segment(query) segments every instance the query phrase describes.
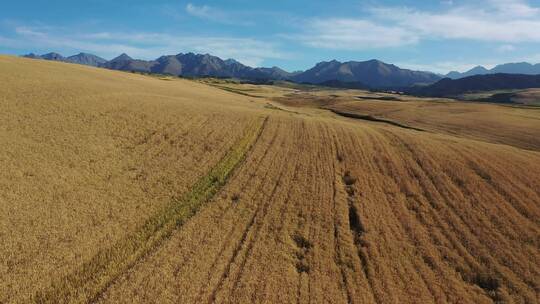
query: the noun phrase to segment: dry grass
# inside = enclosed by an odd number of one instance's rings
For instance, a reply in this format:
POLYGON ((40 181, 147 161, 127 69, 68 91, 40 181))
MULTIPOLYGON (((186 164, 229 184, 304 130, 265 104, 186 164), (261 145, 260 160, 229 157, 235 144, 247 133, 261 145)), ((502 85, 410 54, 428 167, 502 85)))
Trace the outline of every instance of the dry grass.
MULTIPOLYGON (((356 91, 312 92, 301 100, 302 107, 295 107, 295 99, 285 99, 287 112, 264 108, 269 101, 181 80, 162 81, 154 78, 55 63, 0 57, 0 80, 10 78, 10 87, 0 87, 0 122, 0 163, 10 169, 0 173, 0 219, 0 239, 6 246, 0 249, 1 265, 0 302, 28 302, 35 291, 48 296, 40 299, 63 302, 92 299, 104 303, 305 303, 538 303, 540 292, 540 153, 519 148, 537 143, 518 133, 497 135, 493 119, 478 118, 482 127, 470 134, 466 112, 461 119, 451 118, 456 105, 436 107, 419 102, 363 101, 374 109, 378 104, 386 119, 397 119, 385 105, 392 103, 405 122, 430 130, 424 133, 384 123, 342 118, 319 108, 341 106, 364 113, 348 104, 356 91), (142 225, 173 202, 180 208, 202 207, 196 214, 179 212, 182 226, 164 226, 167 237, 149 243, 146 236, 121 250, 121 254, 104 255, 113 272, 83 266, 139 232, 142 225), (224 172, 240 164, 225 184, 225 178, 210 178, 226 159, 234 159, 224 172), (179 199, 215 183, 225 186, 193 201, 179 199), (257 133, 261 115, 269 117, 255 143, 243 159, 249 143, 257 133), (146 174, 144 179, 129 178, 129 165, 146 174), (55 284, 71 277, 76 284, 69 286, 55 284), (45 75, 62 72, 55 80, 48 79, 45 75), (227 157, 240 146, 238 157, 227 157), (23 62, 27 69, 11 65, 23 62), (34 124, 21 124, 25 117, 34 124), (209 204, 199 205, 211 196, 209 204)), ((497 123, 516 126, 518 113, 528 128, 535 130, 534 112, 470 106, 471 111, 499 116, 497 123)), ((271 96, 287 95, 279 88, 271 96)))

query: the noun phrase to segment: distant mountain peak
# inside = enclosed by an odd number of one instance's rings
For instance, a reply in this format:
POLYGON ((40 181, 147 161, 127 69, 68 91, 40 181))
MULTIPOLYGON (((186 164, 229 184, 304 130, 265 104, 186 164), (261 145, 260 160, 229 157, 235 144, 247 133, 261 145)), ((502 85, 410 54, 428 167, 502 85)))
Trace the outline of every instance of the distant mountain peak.
POLYGON ((41 56, 34 53, 30 53, 28 54, 22 55, 22 57, 34 59, 41 59, 41 56))
POLYGON ((107 60, 92 54, 86 53, 81 52, 81 53, 66 58, 65 61, 73 63, 86 65, 93 66, 99 66, 107 62, 107 60))
POLYGON ((241 63, 234 59, 230 58, 225 60, 224 59, 224 63, 228 65, 238 64, 242 64, 241 63))
POLYGON ((489 70, 484 67, 480 65, 478 66, 477 66, 473 68, 470 70, 468 71, 470 72, 477 71, 486 72, 489 70))
POLYGON ((322 84, 355 83, 374 88, 396 88, 407 87, 416 84, 428 84, 440 80, 439 76, 432 73, 407 70, 375 59, 360 62, 356 61, 349 61, 344 63, 334 60, 327 62, 320 62, 313 68, 297 75, 293 76, 292 80, 303 83, 322 84))
POLYGON ((371 63, 380 63, 387 64, 379 60, 375 59, 371 59, 364 62, 371 63))
POLYGON ((64 61, 63 60, 65 59, 61 54, 53 52, 48 53, 43 55, 41 55, 41 58, 48 60, 64 61))
POLYGON ((132 58, 128 55, 126 53, 122 53, 122 54, 111 60, 112 61, 124 61, 133 60, 133 58, 132 58))

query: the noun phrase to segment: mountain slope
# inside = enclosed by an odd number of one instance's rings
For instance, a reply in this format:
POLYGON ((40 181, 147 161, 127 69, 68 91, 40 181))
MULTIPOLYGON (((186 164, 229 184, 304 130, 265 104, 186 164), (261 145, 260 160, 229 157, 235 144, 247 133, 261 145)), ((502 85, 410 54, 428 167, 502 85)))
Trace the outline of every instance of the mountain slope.
POLYGON ((45 54, 41 56, 42 59, 56 61, 63 61, 67 58, 64 57, 60 54, 54 52, 50 52, 52 53, 45 54))
POLYGON ((119 56, 109 61, 102 65, 102 67, 115 70, 131 71, 140 72, 151 72, 151 67, 157 63, 155 62, 134 59, 124 53, 119 56))
POLYGON ((457 96, 464 93, 471 92, 515 89, 540 88, 540 75, 505 74, 490 74, 488 75, 478 75, 454 80, 449 78, 445 78, 434 84, 424 87, 418 87, 411 89, 408 93, 421 96, 446 97, 457 96))
POLYGON ((160 58, 156 59, 156 64, 151 67, 151 71, 154 73, 168 74, 175 75, 181 75, 183 66, 181 62, 174 56, 168 55, 170 56, 161 56, 160 58))
POLYGON ((441 79, 440 77, 432 73, 415 71, 400 68, 394 65, 375 60, 360 62, 351 61, 343 63, 335 60, 328 62, 321 62, 311 69, 291 78, 297 82, 319 84, 330 81, 351 82, 362 83, 370 87, 376 88, 393 87, 406 87, 421 83, 432 83, 441 79))
POLYGON ((96 67, 106 63, 108 61, 107 60, 95 55, 86 53, 79 53, 79 54, 68 57, 64 60, 67 62, 79 64, 92 66, 96 66, 96 67))
POLYGON ((461 73, 457 71, 452 71, 445 75, 447 78, 456 79, 463 78, 471 76, 488 74, 490 71, 484 67, 482 66, 477 66, 465 72, 461 73))

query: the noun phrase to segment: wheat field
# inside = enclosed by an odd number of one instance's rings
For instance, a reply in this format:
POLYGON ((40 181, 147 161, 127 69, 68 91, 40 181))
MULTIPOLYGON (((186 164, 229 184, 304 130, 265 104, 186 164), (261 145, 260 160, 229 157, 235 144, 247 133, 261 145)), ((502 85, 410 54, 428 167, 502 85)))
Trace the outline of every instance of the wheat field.
POLYGON ((290 89, 159 78, 58 63, 37 61, 1 56, 0 61, 0 233, 0 303, 468 303, 540 303, 540 153, 538 149, 539 111, 443 101, 412 100, 395 102, 353 99, 359 91, 326 91, 303 93, 290 89), (384 117, 402 125, 344 117, 329 110, 384 117), (454 120, 448 113, 460 110, 463 114, 454 120), (513 127, 505 132, 501 126, 513 127))

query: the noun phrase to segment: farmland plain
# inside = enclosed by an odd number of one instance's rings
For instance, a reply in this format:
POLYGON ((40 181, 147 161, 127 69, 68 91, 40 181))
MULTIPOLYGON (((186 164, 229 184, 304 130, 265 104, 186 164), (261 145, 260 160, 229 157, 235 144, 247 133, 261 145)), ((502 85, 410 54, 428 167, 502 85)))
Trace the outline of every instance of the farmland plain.
POLYGON ((304 90, 296 88, 165 79, 64 64, 0 56, 0 165, 5 169, 0 172, 0 239, 4 245, 0 250, 0 288, 0 302, 98 303, 437 303, 538 303, 540 294, 540 162, 539 144, 540 116, 537 110, 486 104, 466 104, 448 100, 421 100, 409 97, 347 90, 304 90))

